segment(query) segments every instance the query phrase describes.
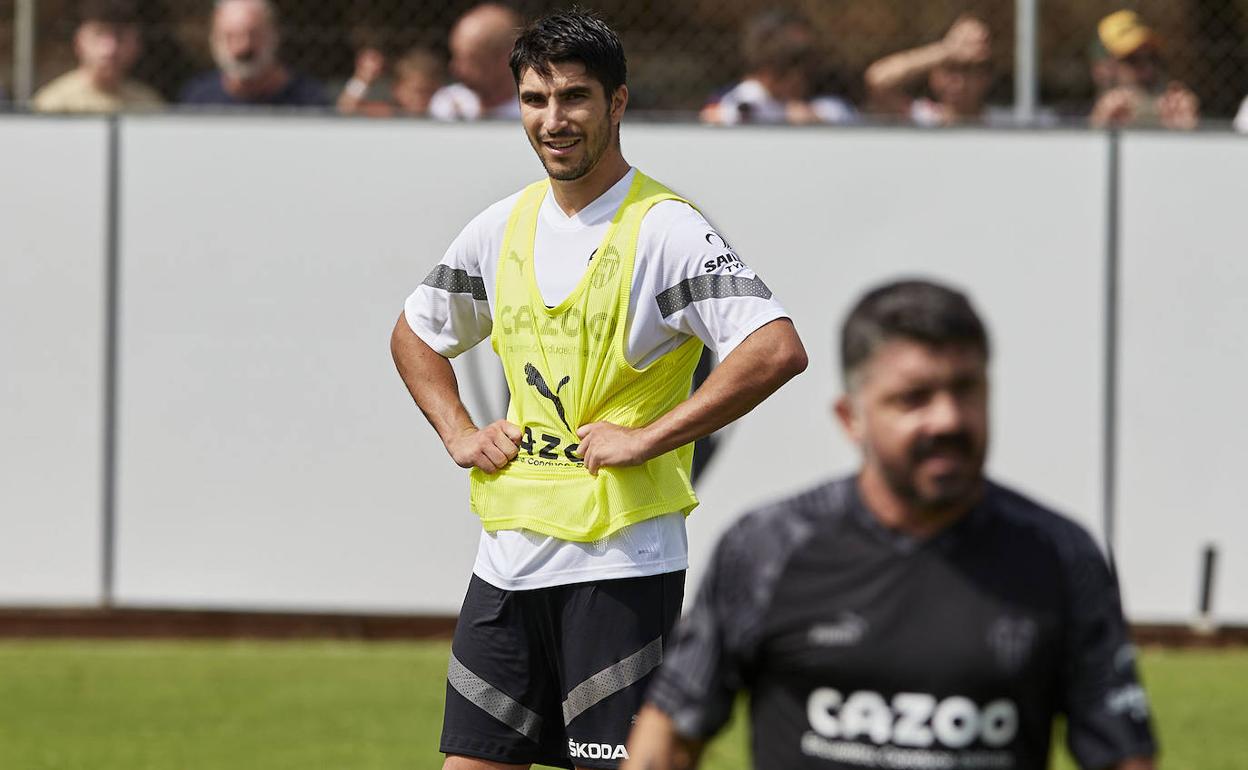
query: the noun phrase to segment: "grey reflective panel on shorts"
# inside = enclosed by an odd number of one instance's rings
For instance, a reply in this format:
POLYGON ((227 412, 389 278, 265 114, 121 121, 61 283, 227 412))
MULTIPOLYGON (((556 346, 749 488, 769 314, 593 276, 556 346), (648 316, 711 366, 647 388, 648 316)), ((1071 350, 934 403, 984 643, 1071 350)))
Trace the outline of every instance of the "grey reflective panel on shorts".
POLYGON ((448 681, 454 689, 469 701, 500 721, 533 741, 538 741, 542 720, 539 715, 488 683, 469 670, 452 653, 448 669, 448 681))
POLYGON ((423 281, 424 285, 454 293, 467 293, 477 300, 487 300, 484 281, 481 277, 471 276, 465 270, 452 268, 443 264, 438 264, 430 272, 423 281))
POLYGON ((659 666, 663 658, 662 637, 649 643, 637 652, 583 681, 571 690, 562 705, 565 726, 569 724, 579 715, 611 695, 632 685, 659 666))
POLYGON ((708 299, 719 298, 753 296, 768 300, 773 294, 760 278, 743 278, 738 276, 713 274, 699 276, 685 280, 659 293, 656 298, 660 312, 664 318, 696 302, 708 299))

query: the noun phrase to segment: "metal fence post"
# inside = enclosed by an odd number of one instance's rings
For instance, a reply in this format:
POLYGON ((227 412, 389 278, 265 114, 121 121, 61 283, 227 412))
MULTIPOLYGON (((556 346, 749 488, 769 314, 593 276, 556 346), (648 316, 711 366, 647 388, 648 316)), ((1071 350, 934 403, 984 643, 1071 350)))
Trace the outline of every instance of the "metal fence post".
POLYGON ((14 58, 13 62, 14 82, 13 101, 19 104, 27 104, 34 91, 35 68, 36 0, 16 0, 14 7, 14 58))
POLYGON ((1121 135, 1118 130, 1105 132, 1107 144, 1107 182, 1106 193, 1104 293, 1103 386, 1102 488, 1102 521, 1104 544, 1111 569, 1115 569, 1116 497, 1118 478, 1118 447, 1119 349, 1120 277, 1121 264, 1119 232, 1121 211, 1121 135))
POLYGON ((101 491, 102 504, 101 541, 101 604, 105 609, 114 606, 116 588, 117 518, 116 505, 117 499, 118 401, 118 363, 120 251, 119 242, 121 184, 120 180, 121 118, 114 114, 107 118, 107 186, 105 246, 106 263, 105 290, 103 405, 101 491))
POLYGON ((1015 91, 1014 116, 1017 123, 1021 125, 1030 125, 1036 119, 1038 72, 1037 39, 1038 17, 1038 0, 1016 0, 1016 27, 1014 79, 1015 91))

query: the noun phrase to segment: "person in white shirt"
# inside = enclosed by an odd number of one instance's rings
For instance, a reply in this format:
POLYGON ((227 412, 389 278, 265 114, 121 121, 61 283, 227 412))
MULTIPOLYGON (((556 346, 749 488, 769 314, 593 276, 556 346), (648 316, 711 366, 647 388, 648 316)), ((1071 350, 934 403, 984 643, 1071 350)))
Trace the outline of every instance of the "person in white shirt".
POLYGON ((631 166, 622 155, 618 129, 628 101, 624 53, 616 33, 593 15, 575 11, 550 14, 525 28, 510 58, 526 133, 549 178, 487 208, 467 225, 405 305, 392 333, 391 348, 400 375, 457 466, 473 469, 474 509, 485 525, 451 651, 441 747, 447 758, 443 770, 482 770, 533 765, 618 768, 629 728, 682 604, 687 556, 685 513, 671 490, 670 456, 750 411, 806 366, 806 354, 793 325, 771 291, 692 205, 631 166), (478 428, 463 405, 449 359, 491 337, 508 373, 514 417, 478 428), (544 531, 550 517, 566 511, 560 490, 597 485, 585 513, 626 514, 618 500, 658 499, 637 519, 578 538, 544 531), (661 391, 674 397, 636 421, 618 424, 585 408, 584 384, 613 382, 605 397, 640 403, 661 391), (722 361, 690 396, 693 362, 704 345, 722 361), (494 499, 507 519, 535 524, 491 526, 495 512, 478 503, 477 490, 508 490, 494 499), (525 405, 538 400, 545 417, 525 405))
POLYGON ((815 35, 807 19, 792 12, 772 9, 751 19, 744 30, 742 47, 747 73, 740 82, 702 109, 700 117, 704 122, 721 125, 734 125, 748 123, 783 123, 798 124, 851 122, 857 117, 853 107, 843 99, 828 95, 811 95, 816 60, 815 35))
POLYGON ((456 81, 439 89, 433 96, 429 106, 429 116, 439 120, 475 120, 483 118, 519 119, 520 111, 515 84, 507 61, 522 24, 520 15, 509 7, 495 3, 486 3, 474 7, 461 16, 452 29, 449 42, 451 56, 449 69, 456 81))

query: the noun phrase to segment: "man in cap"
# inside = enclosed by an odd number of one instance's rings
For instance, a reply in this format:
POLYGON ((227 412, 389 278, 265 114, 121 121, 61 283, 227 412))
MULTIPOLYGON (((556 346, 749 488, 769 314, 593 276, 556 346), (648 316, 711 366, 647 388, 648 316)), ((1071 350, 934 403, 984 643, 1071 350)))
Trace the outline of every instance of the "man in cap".
POLYGON ((1157 126, 1172 129, 1194 129, 1199 123, 1199 100, 1189 87, 1180 82, 1167 78, 1159 38, 1134 11, 1120 10, 1105 17, 1098 23, 1097 34, 1092 47, 1092 74, 1099 93, 1088 120, 1094 127, 1157 126))

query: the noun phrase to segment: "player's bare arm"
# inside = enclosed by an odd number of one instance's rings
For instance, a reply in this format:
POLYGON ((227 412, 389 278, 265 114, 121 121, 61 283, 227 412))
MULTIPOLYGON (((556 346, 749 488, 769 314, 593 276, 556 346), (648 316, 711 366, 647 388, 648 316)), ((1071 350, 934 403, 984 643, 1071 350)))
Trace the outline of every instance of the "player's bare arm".
POLYGON ((685 738, 677 733, 673 721, 667 714, 653 705, 647 704, 641 709, 629 737, 628 745, 629 759, 623 763, 620 770, 691 770, 697 766, 704 742, 685 738))
POLYGON ((460 399, 456 377, 449 360, 435 351, 411 330, 404 315, 400 314, 391 337, 391 352, 400 375, 417 405, 438 434, 455 463, 463 468, 475 467, 487 473, 496 473, 515 457, 521 432, 518 427, 504 420, 499 420, 483 428, 477 427, 460 399))
POLYGON ((649 425, 641 428, 629 428, 606 422, 591 423, 579 428, 576 433, 581 440, 579 452, 591 474, 603 467, 636 465, 710 434, 746 414, 795 376, 805 370, 808 362, 805 350, 791 321, 782 317, 766 324, 753 332, 729 354, 690 398, 649 425))
POLYGON ((1152 758, 1144 757, 1137 757, 1125 760, 1115 765, 1113 770, 1155 770, 1156 764, 1152 758))

